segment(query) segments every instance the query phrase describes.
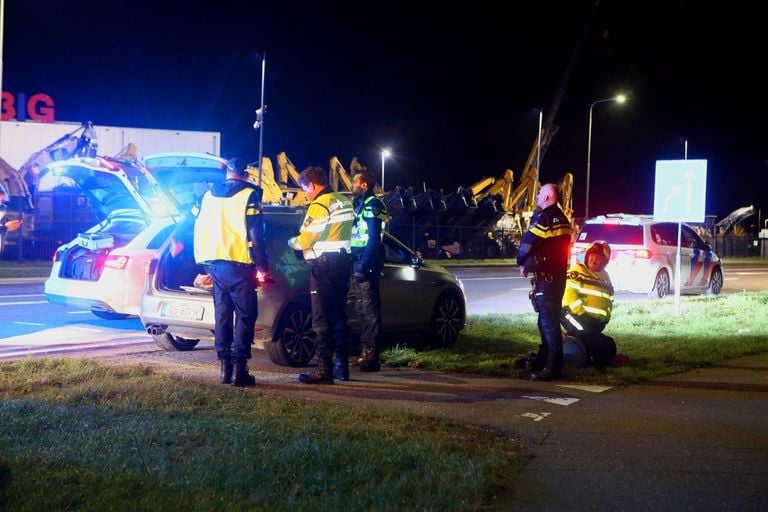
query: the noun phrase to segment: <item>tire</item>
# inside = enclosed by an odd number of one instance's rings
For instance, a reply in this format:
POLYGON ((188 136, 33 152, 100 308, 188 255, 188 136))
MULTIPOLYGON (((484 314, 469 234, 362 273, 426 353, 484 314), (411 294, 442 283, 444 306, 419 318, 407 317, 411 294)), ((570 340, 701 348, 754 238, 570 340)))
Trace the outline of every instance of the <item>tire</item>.
POLYGON ((438 299, 433 310, 428 337, 433 344, 443 347, 449 346, 455 343, 463 326, 464 308, 460 298, 454 293, 449 292, 441 295, 438 299))
POLYGON ((720 267, 716 267, 713 271, 709 281, 709 285, 706 291, 706 295, 717 295, 721 292, 723 285, 723 276, 722 271, 720 267))
POLYGON ((300 367, 307 366, 314 356, 316 348, 316 337, 312 327, 312 318, 310 306, 302 304, 288 306, 282 316, 273 341, 266 344, 266 352, 272 362, 280 366, 300 367))
POLYGON ((668 272, 665 268, 658 271, 658 272, 654 280, 653 286, 648 295, 652 298, 664 298, 669 294, 670 290, 670 277, 668 272))
POLYGON ((129 317, 131 315, 119 313, 103 311, 99 310, 91 310, 92 313, 99 318, 107 320, 121 320, 129 317))
POLYGON ((198 339, 188 339, 177 336, 167 332, 163 332, 162 334, 152 335, 155 342, 158 346, 166 351, 189 351, 193 350, 200 340, 198 339))

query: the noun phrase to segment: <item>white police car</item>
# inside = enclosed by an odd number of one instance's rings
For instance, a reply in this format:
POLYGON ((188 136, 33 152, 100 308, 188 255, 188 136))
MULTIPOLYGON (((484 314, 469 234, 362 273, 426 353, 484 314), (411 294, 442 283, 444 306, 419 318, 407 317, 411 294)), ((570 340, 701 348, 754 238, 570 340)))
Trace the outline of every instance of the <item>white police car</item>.
MULTIPOLYGON (((590 243, 599 240, 607 241, 611 248, 611 260, 606 269, 616 290, 648 293, 653 297, 663 298, 675 289, 676 256, 678 243, 678 224, 674 222, 658 221, 647 215, 609 214, 586 220, 571 247, 571 263, 578 259, 583 260, 585 250, 590 243)), ((681 224, 681 261, 680 272, 681 293, 699 293, 720 294, 723 284, 723 272, 720 258, 714 253, 709 245, 689 225, 681 224)))

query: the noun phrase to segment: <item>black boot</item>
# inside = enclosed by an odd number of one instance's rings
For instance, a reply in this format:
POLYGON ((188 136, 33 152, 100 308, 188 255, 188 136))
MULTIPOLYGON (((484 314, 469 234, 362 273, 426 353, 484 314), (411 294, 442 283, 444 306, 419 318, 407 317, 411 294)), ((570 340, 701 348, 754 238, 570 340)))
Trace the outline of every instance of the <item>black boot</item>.
POLYGON ((329 360, 318 359, 318 364, 312 373, 299 375, 298 379, 300 383, 309 384, 334 384, 334 377, 332 369, 331 361, 329 360))
POLYGON ((380 370, 380 363, 377 349, 374 347, 363 346, 361 350, 361 354, 356 362, 359 369, 365 372, 375 372, 380 370))
POLYGON ((335 362, 333 372, 335 379, 341 381, 349 381, 349 373, 348 362, 345 360, 341 360, 337 359, 335 362))
POLYGON ((345 350, 339 350, 338 343, 335 352, 335 361, 333 371, 334 376, 336 380, 343 381, 349 381, 349 375, 348 358, 345 350))
POLYGON ((220 360, 221 376, 221 384, 230 384, 232 381, 233 365, 231 361, 227 359, 220 360))
POLYGON ((233 387, 244 387, 248 386, 255 385, 256 382, 255 377, 249 374, 247 366, 247 361, 239 361, 234 364, 234 370, 231 383, 233 387))

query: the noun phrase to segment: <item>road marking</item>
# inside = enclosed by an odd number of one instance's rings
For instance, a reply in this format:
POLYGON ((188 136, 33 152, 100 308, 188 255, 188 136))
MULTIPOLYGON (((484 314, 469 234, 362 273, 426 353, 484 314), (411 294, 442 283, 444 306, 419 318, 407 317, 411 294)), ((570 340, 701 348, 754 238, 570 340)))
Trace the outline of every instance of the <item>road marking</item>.
POLYGON ((524 291, 529 290, 531 289, 530 285, 529 287, 519 288, 513 288, 512 291, 524 291))
POLYGON ((541 421, 545 418, 551 414, 551 413, 547 412, 533 413, 529 412, 521 414, 522 417, 531 418, 535 421, 541 421))
POLYGON ((751 272, 729 272, 729 274, 743 275, 747 276, 754 275, 764 275, 768 274, 768 271, 762 272, 764 271, 759 272, 755 272, 753 271, 751 272))
POLYGON ((84 310, 82 311, 68 311, 65 313, 70 314, 89 314, 92 312, 89 310, 84 310))
POLYGON ((13 324, 22 325, 38 326, 42 326, 47 325, 43 323, 27 322, 20 322, 16 321, 18 322, 13 322, 13 324))
POLYGON ((559 384, 556 386, 575 389, 595 393, 600 393, 613 388, 609 386, 587 385, 577 385, 563 384, 559 384))
POLYGON ((555 398, 543 396, 522 396, 521 398, 533 400, 542 401, 554 404, 564 406, 568 406, 574 403, 579 401, 581 399, 575 398, 555 398))
POLYGON ((5 306, 24 305, 44 304, 48 304, 48 301, 20 301, 16 302, 0 303, 0 306, 5 306))

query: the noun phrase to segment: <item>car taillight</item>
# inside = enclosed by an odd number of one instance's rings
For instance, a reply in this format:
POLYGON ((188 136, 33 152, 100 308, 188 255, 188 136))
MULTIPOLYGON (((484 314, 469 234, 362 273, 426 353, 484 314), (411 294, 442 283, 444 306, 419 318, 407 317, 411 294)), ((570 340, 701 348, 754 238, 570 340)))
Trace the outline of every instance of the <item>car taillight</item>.
POLYGON ((259 285, 263 285, 268 283, 272 283, 276 282, 274 280, 269 273, 265 273, 257 270, 256 275, 256 279, 259 285))
POLYGON ((153 258, 148 262, 144 265, 144 269, 143 270, 145 275, 151 275, 156 273, 158 264, 158 260, 157 258, 153 258))
POLYGON ((129 260, 129 256, 119 255, 109 255, 106 259, 104 265, 106 267, 115 269, 119 270, 123 270, 126 266, 129 260))
POLYGON ((652 256, 651 250, 647 249, 643 248, 643 249, 628 250, 624 252, 631 257, 635 258, 646 259, 650 259, 652 256))
POLYGON ((54 251, 52 258, 52 262, 54 263, 58 261, 60 256, 61 256, 62 252, 61 252, 57 249, 58 250, 54 251))

